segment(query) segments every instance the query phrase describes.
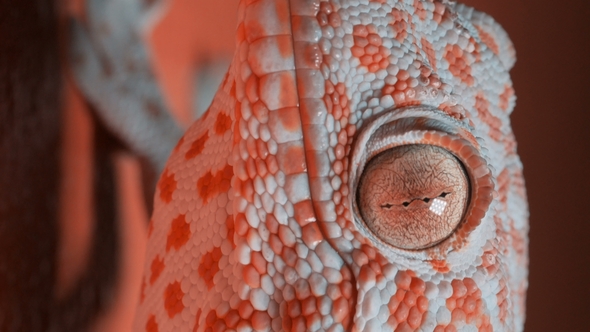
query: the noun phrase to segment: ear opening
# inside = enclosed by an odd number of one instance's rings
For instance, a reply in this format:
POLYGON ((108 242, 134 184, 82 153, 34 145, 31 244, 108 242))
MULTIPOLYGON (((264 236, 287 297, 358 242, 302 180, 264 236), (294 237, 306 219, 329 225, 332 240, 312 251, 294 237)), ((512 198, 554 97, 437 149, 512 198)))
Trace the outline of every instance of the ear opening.
POLYGON ((502 64, 506 70, 510 70, 513 67, 516 60, 516 53, 513 44, 504 28, 489 15, 485 13, 478 11, 471 7, 461 4, 457 4, 454 8, 457 14, 461 15, 465 19, 470 21, 476 29, 482 42, 499 57, 502 64))

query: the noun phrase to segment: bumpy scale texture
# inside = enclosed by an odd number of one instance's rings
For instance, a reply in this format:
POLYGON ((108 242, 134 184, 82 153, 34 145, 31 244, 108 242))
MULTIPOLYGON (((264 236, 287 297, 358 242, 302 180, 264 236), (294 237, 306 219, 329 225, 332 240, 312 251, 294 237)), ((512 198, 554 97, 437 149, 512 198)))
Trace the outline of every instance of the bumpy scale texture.
POLYGON ((140 302, 135 323, 135 331, 514 331, 523 329, 526 281, 528 213, 522 174, 508 117, 516 101, 508 72, 515 60, 513 47, 505 32, 491 17, 467 7, 447 1, 329 0, 243 0, 238 7, 237 50, 230 68, 209 110, 191 126, 173 151, 157 187, 140 302), (411 118, 432 119, 404 122, 407 134, 390 138, 391 144, 431 144, 448 149, 463 163, 471 178, 470 208, 460 226, 444 242, 422 250, 403 250, 383 243, 367 229, 355 209, 356 185, 369 149, 377 151, 386 134, 371 135, 383 122, 405 114, 411 118))

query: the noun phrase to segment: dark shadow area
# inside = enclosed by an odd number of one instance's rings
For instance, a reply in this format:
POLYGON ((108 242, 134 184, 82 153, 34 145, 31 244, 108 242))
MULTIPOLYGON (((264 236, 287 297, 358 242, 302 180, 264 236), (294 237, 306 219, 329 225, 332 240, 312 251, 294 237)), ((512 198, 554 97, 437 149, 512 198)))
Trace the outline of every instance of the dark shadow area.
POLYGON ((589 96, 588 79, 590 75, 590 26, 587 21, 590 16, 590 2, 582 0, 559 2, 551 1, 463 0, 463 2, 491 15, 506 29, 516 48, 517 62, 511 73, 517 97, 516 108, 511 118, 518 145, 518 151, 522 159, 530 207, 530 247, 529 288, 527 296, 527 313, 525 331, 590 331, 588 316, 590 308, 590 218, 587 211, 587 194, 590 183, 585 172, 590 166, 590 141, 588 137, 590 122, 590 110, 585 99, 589 96))

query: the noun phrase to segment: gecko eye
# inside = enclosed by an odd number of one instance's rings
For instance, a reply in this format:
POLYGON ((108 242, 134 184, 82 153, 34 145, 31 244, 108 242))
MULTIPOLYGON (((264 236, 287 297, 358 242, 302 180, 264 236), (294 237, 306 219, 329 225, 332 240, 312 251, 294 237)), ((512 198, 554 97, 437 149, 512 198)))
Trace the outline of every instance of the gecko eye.
POLYGON ((359 212, 369 229, 386 243, 402 249, 423 249, 437 244, 453 233, 465 215, 469 198, 469 180, 463 165, 456 157, 444 149, 433 145, 412 144, 394 147, 384 151, 369 160, 360 178, 357 195, 359 212))

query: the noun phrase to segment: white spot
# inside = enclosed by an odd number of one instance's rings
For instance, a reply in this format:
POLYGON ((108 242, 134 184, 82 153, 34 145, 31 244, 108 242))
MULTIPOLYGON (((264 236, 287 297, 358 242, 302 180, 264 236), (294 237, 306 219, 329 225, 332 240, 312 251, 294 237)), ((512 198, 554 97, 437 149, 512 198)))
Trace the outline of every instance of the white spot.
POLYGON ((440 216, 441 215, 442 215, 447 205, 447 202, 439 199, 437 198, 435 198, 432 203, 429 209, 431 211, 440 216))

